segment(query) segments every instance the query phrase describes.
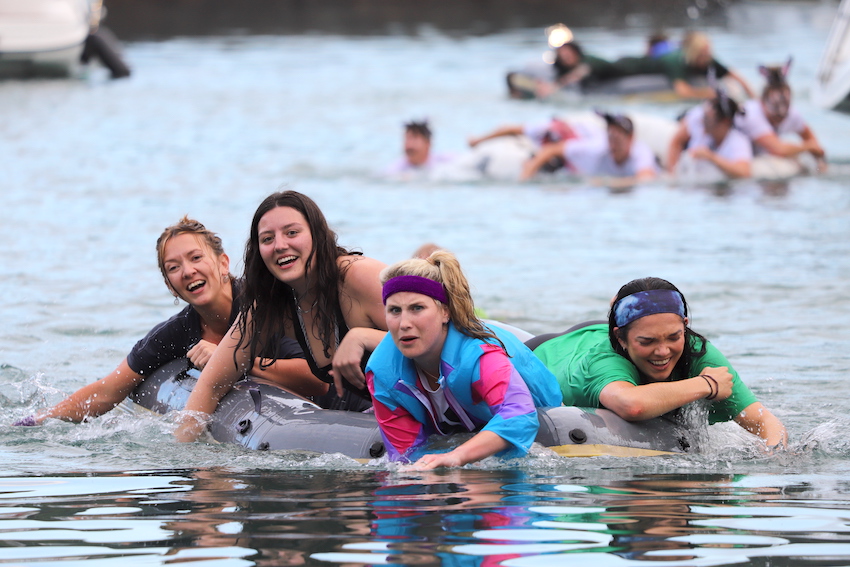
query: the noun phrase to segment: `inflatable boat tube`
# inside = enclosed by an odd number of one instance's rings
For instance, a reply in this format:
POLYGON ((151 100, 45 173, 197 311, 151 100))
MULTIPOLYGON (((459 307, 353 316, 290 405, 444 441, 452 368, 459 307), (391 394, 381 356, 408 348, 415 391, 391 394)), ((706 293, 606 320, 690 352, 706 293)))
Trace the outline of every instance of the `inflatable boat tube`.
MULTIPOLYGON (((253 450, 298 450, 325 453, 339 453, 363 462, 380 457, 385 453, 384 443, 373 414, 324 409, 263 379, 249 378, 238 382, 222 400, 212 416, 209 431, 217 442, 237 444, 253 450)), ((561 406, 538 409, 540 426, 536 441, 562 456, 644 456, 687 452, 692 446, 687 434, 671 421, 661 418, 639 422, 627 422, 609 410, 561 406)), ((141 407, 162 414, 183 408, 200 374, 187 359, 177 359, 159 368, 142 382, 131 394, 130 399, 141 407)), ((487 320, 487 324, 496 325, 513 333, 523 341, 533 345, 535 336, 509 324, 487 320)))
MULTIPOLYGON (((639 74, 601 80, 584 81, 562 88, 546 99, 559 103, 577 103, 591 100, 596 101, 601 98, 614 98, 635 99, 646 102, 665 103, 675 103, 688 102, 675 92, 669 79, 664 74, 639 74)), ((506 80, 510 97, 518 99, 536 99, 538 81, 555 82, 553 66, 545 64, 531 64, 521 69, 507 73, 506 80)), ((748 96, 739 83, 727 76, 717 81, 729 95, 737 100, 745 100, 748 96)), ((693 86, 701 87, 709 84, 704 79, 692 82, 693 86)))
MULTIPOLYGON (((377 458, 384 454, 384 447, 378 426, 373 415, 353 412, 323 409, 309 401, 286 391, 271 383, 260 379, 251 378, 240 381, 222 400, 211 419, 210 432, 215 441, 238 444, 254 450, 302 450, 326 453, 339 453, 357 459, 377 458)), ((200 373, 185 359, 177 359, 159 368, 141 383, 131 394, 132 402, 160 414, 183 408, 200 373)))

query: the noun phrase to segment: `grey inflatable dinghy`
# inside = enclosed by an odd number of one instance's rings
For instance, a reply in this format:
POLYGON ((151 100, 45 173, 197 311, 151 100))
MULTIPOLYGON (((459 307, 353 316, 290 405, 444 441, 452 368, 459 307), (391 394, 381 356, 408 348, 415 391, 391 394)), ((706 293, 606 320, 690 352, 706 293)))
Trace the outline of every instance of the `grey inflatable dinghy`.
MULTIPOLYGON (((210 432, 214 439, 223 443, 232 443, 256 450, 302 450, 325 453, 339 453, 356 459, 365 460, 381 457, 385 451, 379 428, 372 414, 323 409, 311 402, 263 380, 250 378, 241 381, 224 397, 212 417, 210 432)), ((686 452, 690 446, 687 437, 673 422, 660 418, 637 423, 627 422, 608 410, 571 407, 553 407, 539 410, 540 429, 537 438, 538 442, 564 456, 641 456, 686 452)), ((161 367, 139 385, 130 396, 135 403, 152 411, 162 414, 183 408, 200 373, 185 359, 178 359, 161 367)))

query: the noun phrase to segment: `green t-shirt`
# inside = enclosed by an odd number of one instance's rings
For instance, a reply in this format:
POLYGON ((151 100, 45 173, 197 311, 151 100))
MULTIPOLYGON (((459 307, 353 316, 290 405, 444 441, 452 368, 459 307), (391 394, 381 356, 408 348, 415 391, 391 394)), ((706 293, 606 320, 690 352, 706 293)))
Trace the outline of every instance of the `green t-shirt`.
MULTIPOLYGON (((639 373, 636 367, 627 359, 614 351, 609 341, 607 323, 588 326, 545 342, 533 351, 554 374, 558 380, 565 406, 600 407, 599 396, 604 387, 615 381, 625 381, 639 386, 639 373)), ((709 411, 709 423, 730 421, 748 406, 757 401, 754 395, 743 382, 724 356, 711 343, 706 342, 705 354, 695 357, 691 364, 697 373, 704 368, 726 366, 733 377, 732 395, 725 400, 712 402, 709 411)), ((693 339, 692 348, 699 339, 693 339)))

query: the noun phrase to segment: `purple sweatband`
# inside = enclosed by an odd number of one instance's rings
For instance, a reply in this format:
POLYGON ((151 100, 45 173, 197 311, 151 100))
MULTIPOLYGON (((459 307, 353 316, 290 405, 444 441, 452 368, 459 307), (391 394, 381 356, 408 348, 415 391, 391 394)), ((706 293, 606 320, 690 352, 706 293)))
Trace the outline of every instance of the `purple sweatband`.
POLYGON ((673 313, 685 318, 684 304, 681 294, 673 290, 665 289, 657 289, 638 292, 620 299, 614 306, 614 317, 616 326, 621 328, 640 318, 653 314, 666 313, 673 313))
POLYGON ((386 305, 387 298, 393 294, 400 292, 410 292, 422 294, 430 297, 445 304, 449 303, 442 284, 438 282, 424 277, 409 275, 393 277, 383 285, 382 296, 383 304, 386 305))

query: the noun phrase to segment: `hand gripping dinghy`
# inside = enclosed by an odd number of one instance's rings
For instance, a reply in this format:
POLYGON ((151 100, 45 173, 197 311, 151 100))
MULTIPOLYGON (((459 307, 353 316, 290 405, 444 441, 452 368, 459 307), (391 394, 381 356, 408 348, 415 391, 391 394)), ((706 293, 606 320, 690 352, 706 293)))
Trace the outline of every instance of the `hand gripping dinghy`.
MULTIPOLYGON (((213 415, 209 426, 212 437, 218 442, 238 444, 254 450, 300 450, 324 453, 338 453, 363 461, 380 457, 386 452, 379 428, 373 414, 324 409, 263 379, 249 378, 238 382, 222 400, 213 415)), ((684 431, 672 421, 662 418, 639 422, 627 422, 609 410, 561 406, 538 409, 540 427, 536 441, 563 456, 585 457, 605 455, 612 456, 646 456, 686 452, 691 445, 684 431)), ((159 368, 141 383, 129 397, 137 404, 159 414, 183 408, 200 374, 187 359, 177 359, 159 368)), ((489 321, 513 332, 523 340, 531 338, 530 334, 509 325, 489 321)))

